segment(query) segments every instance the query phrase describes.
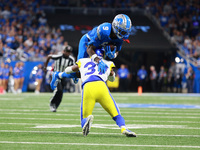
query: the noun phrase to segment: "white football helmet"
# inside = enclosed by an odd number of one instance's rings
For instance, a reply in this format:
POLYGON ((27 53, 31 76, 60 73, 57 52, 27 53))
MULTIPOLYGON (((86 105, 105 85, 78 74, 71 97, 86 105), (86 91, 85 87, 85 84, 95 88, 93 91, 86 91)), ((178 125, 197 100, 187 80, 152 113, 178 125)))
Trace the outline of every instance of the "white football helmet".
POLYGON ((112 23, 112 28, 114 32, 119 39, 128 39, 129 35, 131 31, 132 24, 130 19, 127 15, 123 14, 119 14, 116 16, 115 17, 112 23))

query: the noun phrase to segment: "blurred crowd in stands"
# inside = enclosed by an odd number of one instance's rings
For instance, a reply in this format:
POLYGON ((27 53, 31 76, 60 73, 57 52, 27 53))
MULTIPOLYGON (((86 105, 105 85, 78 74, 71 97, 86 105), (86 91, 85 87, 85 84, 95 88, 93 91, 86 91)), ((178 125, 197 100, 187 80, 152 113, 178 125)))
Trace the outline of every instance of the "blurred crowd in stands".
POLYGON ((161 27, 170 35, 172 42, 178 45, 187 57, 194 57, 195 59, 199 59, 200 53, 200 4, 199 0, 180 0, 182 1, 176 0, 151 0, 145 7, 146 10, 150 12, 156 17, 159 22, 161 27))
POLYGON ((184 53, 189 57, 193 57, 196 59, 200 59, 200 31, 199 33, 200 27, 200 4, 199 0, 133 0, 77 0, 70 0, 66 1, 62 0, 60 1, 49 1, 49 3, 43 1, 43 5, 47 5, 60 6, 77 7, 96 8, 100 7, 105 8, 110 8, 135 9, 140 8, 144 9, 149 12, 156 17, 160 25, 171 37, 171 39, 174 43, 179 45, 184 53))
POLYGON ((177 89, 183 87, 182 81, 185 81, 189 92, 200 93, 200 36, 200 4, 199 0, 180 0, 182 1, 176 0, 150 0, 145 7, 146 10, 155 16, 156 19, 159 23, 163 30, 167 32, 171 38, 171 40, 180 50, 182 54, 183 52, 183 57, 188 60, 188 59, 193 58, 194 62, 187 62, 186 68, 181 70, 178 66, 173 64, 169 68, 168 79, 171 77, 169 84, 172 88, 174 85, 177 89))
POLYGON ((61 0, 57 1, 49 0, 4 0, 4 3, 0 3, 0 55, 11 58, 11 60, 18 60, 27 61, 25 60, 37 61, 44 60, 44 57, 52 53, 57 53, 61 51, 64 46, 68 45, 61 33, 60 29, 50 28, 47 22, 46 16, 44 11, 42 7, 49 6, 88 7, 95 7, 118 8, 142 8, 150 12, 156 17, 160 24, 163 29, 169 33, 173 42, 181 46, 182 51, 187 55, 194 58, 199 59, 200 53, 200 5, 199 0, 181 0, 183 1, 175 0, 138 0, 134 1, 128 0, 102 0, 104 1, 96 0, 61 0))
MULTIPOLYGON (((0 87, 7 89, 9 73, 13 75, 13 82, 10 83, 13 87, 12 91, 20 93, 23 85, 23 62, 30 61, 45 61, 48 54, 57 54, 61 52, 64 47, 68 45, 68 41, 65 41, 59 28, 50 27, 47 22, 46 15, 43 8, 47 6, 81 7, 85 8, 89 7, 94 8, 100 7, 107 8, 141 8, 155 16, 160 25, 170 36, 172 41, 179 46, 186 56, 195 58, 200 61, 200 4, 199 0, 134 0, 136 1, 128 0, 60 0, 56 1, 52 0, 3 0, 0 4, 0 62, 3 60, 0 67, 0 87), (14 68, 10 67, 8 62, 4 61, 8 59, 11 61, 19 61, 14 68)), ((145 90, 144 84, 147 80, 151 81, 151 86, 152 92, 159 92, 163 91, 163 84, 166 87, 177 87, 177 91, 182 87, 181 82, 184 77, 189 91, 190 92, 194 92, 193 86, 195 78, 198 74, 198 71, 191 67, 184 72, 175 67, 176 66, 172 61, 172 65, 168 68, 161 67, 159 73, 157 73, 155 67, 151 65, 149 73, 143 71, 144 65, 138 73, 138 85, 144 86, 144 92, 145 90)), ((121 82, 123 82, 123 86, 128 82, 123 79, 124 78, 130 79, 130 75, 126 67, 122 65, 118 72, 118 77, 121 78, 121 82), (123 71, 124 69, 125 77, 123 71)), ((37 69, 37 82, 41 83, 42 70, 37 69)), ((36 89, 36 93, 40 91, 41 86, 38 85, 36 89)), ((129 91, 126 88, 120 88, 120 92, 122 90, 129 91)), ((195 81, 199 83, 200 85, 200 81, 195 81)))
POLYGON ((16 60, 27 61, 44 61, 46 56, 50 54, 62 52, 63 46, 69 45, 64 39, 60 30, 55 28, 50 28, 47 22, 45 13, 42 8, 39 4, 37 0, 24 1, 18 0, 9 0, 4 3, 0 3, 0 56, 3 56, 3 59, 10 58, 12 62, 16 60))

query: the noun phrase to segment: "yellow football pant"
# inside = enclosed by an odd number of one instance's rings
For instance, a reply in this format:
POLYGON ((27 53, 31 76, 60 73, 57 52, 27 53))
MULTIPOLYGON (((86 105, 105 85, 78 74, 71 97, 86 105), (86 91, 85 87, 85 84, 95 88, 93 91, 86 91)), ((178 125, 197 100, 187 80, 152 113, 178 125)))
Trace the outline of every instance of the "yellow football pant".
POLYGON ((99 102, 102 107, 109 113, 112 118, 118 115, 120 115, 120 112, 117 105, 115 101, 111 95, 108 88, 104 82, 102 81, 92 81, 94 82, 89 82, 85 84, 82 93, 81 111, 81 121, 83 118, 87 118, 90 114, 91 115, 96 102, 99 102))

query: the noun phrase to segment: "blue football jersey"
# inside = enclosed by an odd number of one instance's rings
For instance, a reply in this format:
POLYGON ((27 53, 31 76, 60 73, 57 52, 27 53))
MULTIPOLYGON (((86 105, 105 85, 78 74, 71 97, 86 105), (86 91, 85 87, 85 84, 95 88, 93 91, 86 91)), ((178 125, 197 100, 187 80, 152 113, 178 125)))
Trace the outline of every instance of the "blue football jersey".
POLYGON ((86 34, 86 35, 89 40, 88 45, 93 45, 97 48, 104 46, 110 45, 108 44, 115 45, 117 47, 117 51, 120 51, 121 49, 121 45, 122 47, 123 40, 121 39, 115 38, 117 39, 111 39, 110 36, 111 31, 112 27, 112 24, 110 23, 102 23, 104 24, 100 24, 99 26, 94 28, 86 34))

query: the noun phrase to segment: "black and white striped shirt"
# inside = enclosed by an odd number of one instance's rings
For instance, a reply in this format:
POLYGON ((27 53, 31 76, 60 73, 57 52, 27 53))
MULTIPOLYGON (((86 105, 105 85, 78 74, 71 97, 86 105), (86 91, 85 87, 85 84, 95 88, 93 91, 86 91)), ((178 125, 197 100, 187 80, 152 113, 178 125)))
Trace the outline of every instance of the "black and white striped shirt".
POLYGON ((52 59, 55 60, 54 65, 54 71, 56 71, 63 72, 65 69, 67 67, 75 64, 75 61, 73 57, 71 56, 70 56, 67 58, 64 57, 63 54, 58 54, 60 55, 52 55, 52 59))

